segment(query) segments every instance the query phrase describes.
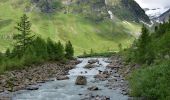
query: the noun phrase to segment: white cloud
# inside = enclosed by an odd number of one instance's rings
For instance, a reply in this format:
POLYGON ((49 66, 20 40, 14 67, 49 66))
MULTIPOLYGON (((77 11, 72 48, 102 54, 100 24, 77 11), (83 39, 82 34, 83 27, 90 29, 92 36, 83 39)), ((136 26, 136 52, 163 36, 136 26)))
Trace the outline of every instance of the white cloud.
POLYGON ((161 8, 165 7, 170 6, 170 0, 134 0, 137 1, 139 3, 142 8, 161 8))

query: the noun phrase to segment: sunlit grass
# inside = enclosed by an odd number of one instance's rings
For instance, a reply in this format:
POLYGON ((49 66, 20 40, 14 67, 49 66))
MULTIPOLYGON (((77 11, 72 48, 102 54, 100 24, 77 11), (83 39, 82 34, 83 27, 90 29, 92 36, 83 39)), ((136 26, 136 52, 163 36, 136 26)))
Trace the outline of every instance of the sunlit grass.
MULTIPOLYGON (((134 39, 134 37, 133 37, 136 32, 140 30, 139 25, 135 23, 129 22, 131 24, 123 23, 122 21, 118 20, 114 21, 108 20, 101 22, 96 23, 84 18, 82 15, 66 14, 61 13, 45 14, 32 10, 31 12, 27 12, 28 16, 29 16, 32 23, 32 32, 37 35, 43 37, 41 38, 46 38, 50 37, 51 38, 55 41, 59 41, 59 40, 63 43, 64 43, 69 40, 73 43, 75 50, 76 55, 80 55, 81 54, 85 51, 90 53, 91 48, 96 52, 105 52, 109 50, 112 51, 117 51, 118 49, 118 44, 122 43, 123 47, 127 47, 131 44, 134 39)), ((19 19, 22 15, 24 11, 24 7, 29 5, 30 6, 29 2, 25 0, 21 1, 22 0, 13 0, 13 2, 9 1, 4 2, 0 2, 0 34, 1 37, 0 42, 0 47, 1 51, 4 51, 7 47, 11 47, 12 45, 11 39, 12 35, 13 34, 18 32, 14 29, 14 27, 19 19), (19 2, 20 6, 16 6, 19 2), (3 37, 6 36, 10 36, 6 38, 3 37), (5 23, 3 22, 6 21, 5 23)))

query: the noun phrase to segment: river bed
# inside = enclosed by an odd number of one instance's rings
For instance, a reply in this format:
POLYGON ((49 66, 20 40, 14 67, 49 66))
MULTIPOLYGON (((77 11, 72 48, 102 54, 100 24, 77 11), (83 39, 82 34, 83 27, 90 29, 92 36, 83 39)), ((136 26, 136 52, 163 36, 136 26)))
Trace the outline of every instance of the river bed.
MULTIPOLYGON (((73 69, 69 71, 69 76, 68 74, 69 79, 67 80, 57 80, 49 82, 48 82, 41 84, 37 84, 39 85, 39 89, 30 91, 31 90, 24 90, 18 91, 12 94, 12 100, 92 100, 94 99, 89 99, 90 96, 97 96, 95 95, 101 96, 105 96, 110 98, 110 100, 128 100, 128 96, 121 93, 121 89, 117 88, 118 89, 111 89, 106 86, 108 82, 108 80, 103 81, 97 80, 93 77, 99 73, 99 69, 100 71, 111 70, 106 68, 106 66, 110 63, 107 63, 108 59, 106 58, 81 58, 77 60, 83 61, 80 64, 76 65, 77 66, 73 69), (87 77, 87 85, 75 85, 75 81, 77 77, 77 76, 82 75, 87 77), (100 61, 95 65, 99 67, 96 67, 91 69, 87 69, 83 67, 88 64, 88 60, 90 60, 91 59, 97 59, 100 61), (91 91, 86 88, 88 88, 92 86, 97 86, 100 90, 95 91, 91 91)), ((118 74, 117 73, 113 73, 113 75, 114 77, 114 74, 118 74)))

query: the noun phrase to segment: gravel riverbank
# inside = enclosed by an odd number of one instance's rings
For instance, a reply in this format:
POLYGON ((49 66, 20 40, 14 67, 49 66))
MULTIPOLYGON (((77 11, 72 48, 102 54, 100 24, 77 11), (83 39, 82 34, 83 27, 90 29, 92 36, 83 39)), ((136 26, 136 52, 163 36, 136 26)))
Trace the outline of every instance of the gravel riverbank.
POLYGON ((48 81, 53 81, 53 80, 58 78, 59 77, 63 77, 67 75, 69 70, 75 67, 75 65, 79 63, 77 60, 72 60, 64 64, 56 62, 50 62, 42 64, 37 66, 38 65, 33 65, 22 70, 16 70, 7 72, 1 75, 0 76, 0 100, 9 100, 10 96, 9 94, 12 92, 14 92, 20 90, 34 90, 38 89, 38 86, 35 86, 40 83, 44 83, 48 81))

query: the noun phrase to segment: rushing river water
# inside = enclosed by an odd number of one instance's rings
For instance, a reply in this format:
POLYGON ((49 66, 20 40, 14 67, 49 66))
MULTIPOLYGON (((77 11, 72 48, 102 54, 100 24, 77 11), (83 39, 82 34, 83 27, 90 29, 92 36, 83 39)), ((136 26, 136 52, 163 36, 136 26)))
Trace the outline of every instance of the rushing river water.
POLYGON ((107 82, 107 80, 105 81, 95 81, 94 76, 94 75, 98 74, 98 70, 104 71, 105 69, 106 71, 106 66, 109 64, 105 61, 109 60, 106 58, 97 58, 99 61, 98 65, 96 62, 96 65, 100 66, 90 69, 85 69, 84 66, 87 65, 89 59, 93 59, 92 58, 78 59, 82 61, 80 64, 79 64, 73 69, 69 71, 69 75, 68 75, 70 79, 69 80, 65 80, 59 81, 57 80, 49 82, 42 84, 41 85, 38 90, 31 91, 25 90, 19 91, 13 94, 12 100, 80 100, 86 97, 86 94, 98 95, 102 95, 107 96, 111 98, 111 100, 127 100, 128 98, 128 96, 122 95, 119 90, 114 90, 106 88, 105 86, 107 82), (75 85, 75 81, 78 75, 82 75, 87 77, 87 85, 83 86, 75 85), (102 90, 94 91, 89 91, 87 88, 91 86, 95 86, 100 87, 98 88, 102 90), (87 73, 84 72, 88 71, 87 72, 87 73))

